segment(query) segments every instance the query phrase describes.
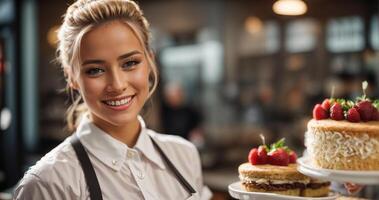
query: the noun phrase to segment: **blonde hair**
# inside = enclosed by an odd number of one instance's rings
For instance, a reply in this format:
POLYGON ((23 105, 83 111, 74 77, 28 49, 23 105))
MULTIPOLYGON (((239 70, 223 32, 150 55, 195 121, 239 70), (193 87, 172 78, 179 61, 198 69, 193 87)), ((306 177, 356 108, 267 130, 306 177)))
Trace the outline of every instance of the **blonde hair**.
POLYGON ((80 94, 74 92, 70 86, 74 77, 75 79, 79 76, 80 60, 80 46, 83 36, 97 26, 106 22, 114 20, 120 20, 130 27, 144 48, 144 52, 151 70, 151 74, 149 75, 150 87, 149 98, 156 88, 158 83, 158 70, 151 56, 149 24, 144 16, 142 11, 138 5, 132 0, 78 0, 67 9, 63 22, 58 32, 58 37, 57 60, 61 63, 67 82, 67 88, 70 93, 70 96, 73 102, 67 111, 67 126, 70 132, 74 132, 77 126, 77 122, 81 115, 88 110, 86 105, 81 100, 80 94))

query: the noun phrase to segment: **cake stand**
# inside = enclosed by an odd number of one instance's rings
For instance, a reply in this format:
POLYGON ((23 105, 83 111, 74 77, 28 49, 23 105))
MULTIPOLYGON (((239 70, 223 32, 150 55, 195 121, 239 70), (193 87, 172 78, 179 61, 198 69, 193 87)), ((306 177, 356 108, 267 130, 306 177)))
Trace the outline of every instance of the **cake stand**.
POLYGON ((240 182, 235 182, 229 185, 228 188, 229 194, 234 198, 244 200, 263 200, 261 199, 268 200, 333 200, 337 198, 338 194, 334 192, 330 192, 328 197, 301 197, 293 196, 283 195, 272 193, 252 192, 248 192, 244 189, 241 186, 241 182, 239 181, 240 182))
POLYGON ((369 171, 347 170, 337 170, 325 169, 313 166, 310 160, 306 156, 300 158, 297 160, 298 166, 298 171, 308 176, 320 179, 339 182, 342 183, 350 182, 353 183, 365 185, 379 185, 379 171, 369 171))

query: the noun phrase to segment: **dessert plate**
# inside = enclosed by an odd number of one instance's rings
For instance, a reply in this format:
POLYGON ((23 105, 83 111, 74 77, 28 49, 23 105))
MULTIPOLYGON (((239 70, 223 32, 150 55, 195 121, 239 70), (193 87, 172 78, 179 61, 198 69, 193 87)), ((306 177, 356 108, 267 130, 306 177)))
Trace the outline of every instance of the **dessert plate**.
POLYGON ((333 181, 339 182, 343 183, 348 182, 367 185, 372 185, 379 184, 379 171, 364 171, 342 170, 338 170, 324 169, 313 166, 309 159, 306 157, 302 157, 297 160, 298 166, 298 171, 304 174, 315 178, 333 181))
POLYGON ((333 192, 329 193, 329 196, 325 197, 301 197, 293 196, 283 195, 272 193, 253 192, 249 192, 242 188, 241 186, 241 182, 239 181, 240 182, 235 182, 229 185, 228 188, 229 194, 234 198, 244 200, 263 200, 261 199, 268 200, 333 200, 337 198, 338 194, 333 192))

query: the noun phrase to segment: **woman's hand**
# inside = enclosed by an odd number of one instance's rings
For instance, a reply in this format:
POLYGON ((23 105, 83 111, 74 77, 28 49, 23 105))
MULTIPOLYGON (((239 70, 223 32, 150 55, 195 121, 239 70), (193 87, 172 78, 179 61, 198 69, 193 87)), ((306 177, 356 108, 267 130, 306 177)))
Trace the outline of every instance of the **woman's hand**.
POLYGON ((354 194, 359 192, 364 186, 353 183, 348 182, 344 184, 345 187, 349 194, 354 194))

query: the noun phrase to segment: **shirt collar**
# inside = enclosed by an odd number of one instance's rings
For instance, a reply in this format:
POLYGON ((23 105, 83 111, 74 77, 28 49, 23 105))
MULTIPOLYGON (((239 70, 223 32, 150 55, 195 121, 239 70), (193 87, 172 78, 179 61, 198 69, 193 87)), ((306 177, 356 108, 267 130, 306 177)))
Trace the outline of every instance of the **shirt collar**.
POLYGON ((162 157, 155 148, 152 141, 152 137, 149 133, 149 130, 146 128, 144 120, 143 121, 142 117, 138 116, 141 126, 141 132, 136 144, 135 147, 137 149, 144 154, 145 157, 154 163, 159 167, 162 169, 165 169, 165 166, 163 162, 162 157))
MULTIPOLYGON (((123 162, 127 160, 127 152, 130 148, 125 144, 119 141, 108 134, 99 128, 94 124, 91 121, 88 117, 88 115, 83 116, 77 129, 76 134, 85 148, 90 153, 100 161, 106 165, 114 170, 118 171, 121 169, 123 162)), ((166 168, 161 157, 155 149, 151 140, 148 134, 149 134, 144 121, 141 116, 137 116, 141 126, 141 131, 137 140, 135 147, 137 149, 144 154, 145 157, 150 160, 162 169, 166 168)))

